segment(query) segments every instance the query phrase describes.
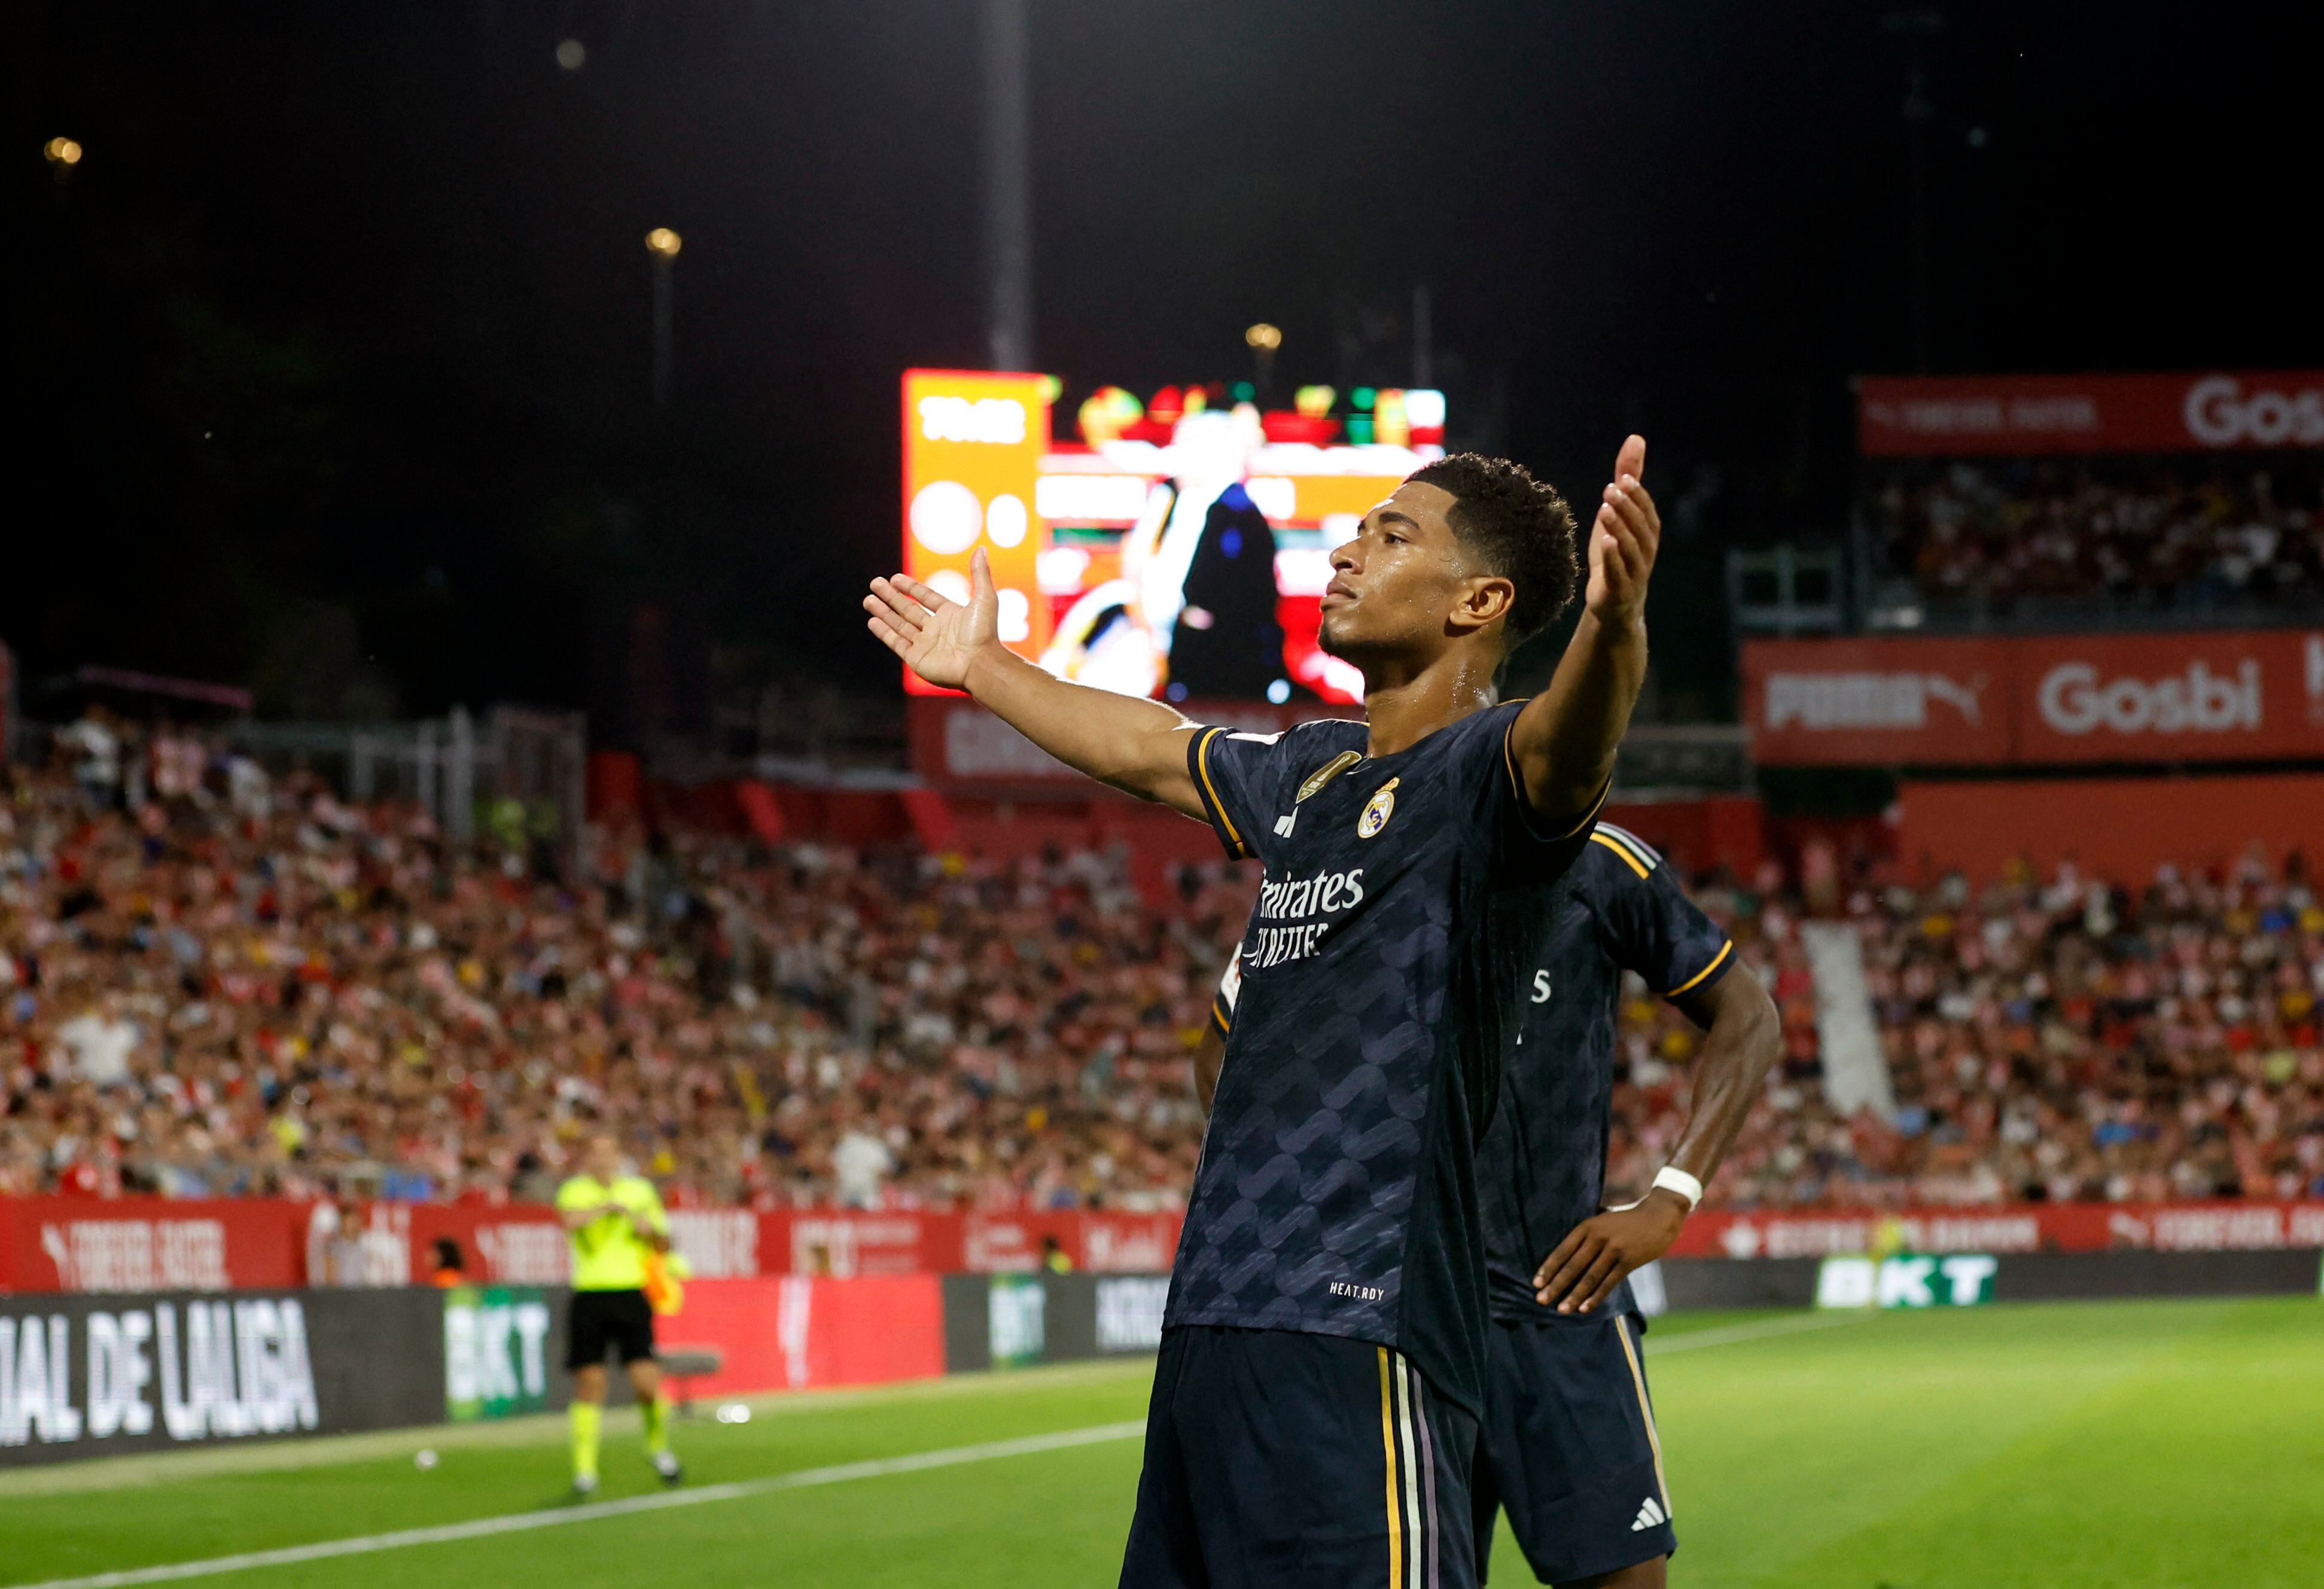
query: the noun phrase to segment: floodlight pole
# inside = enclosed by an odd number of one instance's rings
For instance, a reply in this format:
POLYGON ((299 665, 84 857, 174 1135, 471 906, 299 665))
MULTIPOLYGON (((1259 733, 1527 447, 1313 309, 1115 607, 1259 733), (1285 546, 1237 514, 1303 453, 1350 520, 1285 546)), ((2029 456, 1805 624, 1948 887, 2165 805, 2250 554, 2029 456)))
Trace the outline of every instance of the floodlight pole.
POLYGON ((1412 322, 1413 347, 1413 386, 1428 390, 1434 386, 1431 290, 1425 282, 1415 285, 1413 296, 1412 322))
POLYGON ((981 14, 984 98, 984 247, 988 297, 987 314, 988 352, 991 368, 1026 372, 1033 367, 1032 326, 1033 308, 1029 125, 1029 75, 1026 0, 984 0, 981 14))
POLYGON ((674 253, 655 250, 652 260, 653 274, 651 399, 654 408, 666 407, 671 389, 674 305, 674 253))

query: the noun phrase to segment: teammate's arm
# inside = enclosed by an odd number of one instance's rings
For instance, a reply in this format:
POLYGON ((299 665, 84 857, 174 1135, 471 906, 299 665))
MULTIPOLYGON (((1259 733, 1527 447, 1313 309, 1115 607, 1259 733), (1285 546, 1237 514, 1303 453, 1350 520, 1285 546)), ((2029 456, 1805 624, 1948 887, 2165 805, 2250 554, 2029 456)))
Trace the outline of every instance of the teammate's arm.
MULTIPOLYGON (((1692 1112, 1671 1163, 1707 1187, 1730 1148, 1781 1049, 1781 1024, 1774 1003, 1756 976, 1738 965, 1699 992, 1677 995, 1672 1002, 1709 1033, 1696 1067, 1692 1112)), ((1536 1275, 1536 1300, 1563 1313, 1591 1312, 1634 1270, 1660 1257, 1675 1240, 1691 1206, 1683 1195, 1657 1186, 1635 1205, 1600 1214, 1579 1224, 1543 1262, 1536 1275)))
POLYGON ((1610 778, 1614 757, 1644 679, 1647 656, 1645 601, 1661 534, 1658 511, 1641 482, 1645 454, 1644 439, 1634 434, 1625 441, 1589 533, 1586 607, 1549 687, 1522 709, 1512 728, 1508 745, 1529 806, 1537 819, 1554 832, 1564 833, 1589 815, 1610 778))
POLYGON ((972 560, 970 601, 964 605, 904 575, 874 579, 864 603, 870 630, 928 683, 966 691, 1049 754, 1101 781, 1202 819, 1204 816, 1187 762, 1189 722, 1163 704, 1061 680, 1009 651, 998 639, 998 600, 985 552, 979 548, 972 560))
POLYGON ((1194 1086, 1199 1104, 1206 1117, 1211 1112, 1222 1067, 1227 1034, 1214 1021, 1207 1021, 1193 1056, 1194 1086))
POLYGON ((1198 1102, 1206 1117, 1211 1112, 1223 1063, 1224 1054, 1240 991, 1240 958, 1229 958, 1193 1057, 1194 1083, 1198 1102))

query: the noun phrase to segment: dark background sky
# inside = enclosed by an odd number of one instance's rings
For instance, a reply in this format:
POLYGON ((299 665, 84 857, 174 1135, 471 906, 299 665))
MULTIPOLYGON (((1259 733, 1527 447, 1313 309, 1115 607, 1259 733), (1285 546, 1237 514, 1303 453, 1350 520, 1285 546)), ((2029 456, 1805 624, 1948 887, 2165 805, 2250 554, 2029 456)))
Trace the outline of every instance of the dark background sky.
MULTIPOLYGON (((417 712, 508 698, 586 707, 609 738, 629 734, 631 633, 641 604, 666 614, 681 716, 777 676, 891 694, 894 670, 856 621, 861 581, 896 556, 898 372, 910 364, 981 364, 975 10, 970 0, 512 0, 330 6, 16 6, 5 158, 18 382, 0 627, 32 680, 90 661, 254 684, 276 715, 417 712), (648 227, 679 230, 675 402, 650 407, 648 227), (88 153, 60 183, 40 149, 62 133, 88 153), (586 47, 581 70, 557 64, 563 38, 586 47)), ((1038 363, 1082 388, 1245 375, 1244 325, 1279 323, 1286 378, 1407 380, 1402 314, 1427 282, 1456 441, 1508 450, 1586 497, 1628 427, 1649 434, 1653 479, 1680 530, 1659 584, 1658 643, 1681 678, 1719 673, 1718 558, 1727 545, 1837 531, 1850 485, 1849 374, 1908 369, 1906 68, 1926 69, 1933 370, 2163 368, 2324 364, 2317 283, 2313 53, 2292 7, 1947 5, 1901 14, 1876 5, 1032 3, 1038 363)), ((1676 710, 1717 710, 1717 689, 1680 692, 1676 710)))

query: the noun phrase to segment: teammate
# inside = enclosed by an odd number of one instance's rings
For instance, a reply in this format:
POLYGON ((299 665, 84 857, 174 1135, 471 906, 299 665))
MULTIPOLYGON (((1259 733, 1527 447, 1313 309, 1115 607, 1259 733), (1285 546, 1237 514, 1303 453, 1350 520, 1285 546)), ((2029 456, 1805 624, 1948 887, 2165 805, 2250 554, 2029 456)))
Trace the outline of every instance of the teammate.
POLYGON ((662 1395, 654 1340, 653 1316, 645 1292, 648 1254, 669 1251, 669 1220, 653 1185, 642 1177, 624 1173, 619 1141, 603 1132, 586 1140, 582 1171, 561 1184, 555 1201, 571 1243, 574 1291, 569 1313, 567 1365, 575 1381, 569 1414, 575 1492, 585 1497, 599 1488, 598 1456, 607 1382, 604 1359, 612 1350, 625 1367, 641 1409, 648 1461, 667 1483, 677 1483, 682 1467, 669 1447, 669 1404, 662 1395))
POLYGON ((1485 1427, 1473 1502, 1481 1578, 1498 1507, 1506 1507, 1522 1551, 1542 1582, 1615 1589, 1660 1589, 1676 1538, 1640 1350, 1644 1328, 1627 1277, 1666 1251, 1733 1141, 1780 1050, 1780 1024, 1770 997, 1748 971, 1737 974, 1731 943, 1682 892, 1654 848, 1624 829, 1600 822, 1582 856, 1550 896, 1550 938, 1527 989, 1527 1012, 1478 1163, 1493 1311, 1485 1427), (1618 1209, 1601 1209, 1615 1061, 1615 1013, 1627 970, 1708 1031, 1694 1074, 1692 1111, 1670 1159, 1643 1199, 1618 1209))
POLYGON ((873 633, 928 682, 966 690, 1053 755, 1114 786, 1209 820, 1229 855, 1265 864, 1260 905, 1242 947, 1240 1004, 1175 1263, 1123 1585, 1277 1584, 1456 1589, 1476 1582, 1468 1485, 1483 1394, 1488 1299, 1472 1155, 1521 1012, 1520 977, 1540 960, 1542 912, 1500 908, 1562 875, 1583 845, 1646 667, 1645 598, 1660 533, 1636 436, 1625 443, 1589 534, 1587 607, 1547 693, 1531 702, 1492 705, 1495 677, 1509 651, 1570 601, 1580 573, 1573 518, 1563 500, 1513 463, 1463 455, 1424 466, 1363 518, 1357 536, 1333 551, 1319 641, 1365 674, 1367 722, 1322 721, 1267 736, 1191 725, 1165 705, 1070 685, 1017 658, 997 642, 997 597, 981 550, 964 606, 908 578, 876 579, 865 604, 873 633))
MULTIPOLYGON (((1645 1326, 1629 1294, 1628 1273, 1665 1252, 1730 1144, 1780 1048, 1780 1024, 1771 1000, 1750 975, 1733 975, 1732 944, 1676 887, 1655 848, 1623 828, 1600 822, 1580 860, 1550 893, 1551 937, 1526 993, 1529 1008, 1478 1164, 1493 1310, 1482 1459, 1474 1486, 1477 1559, 1482 1578, 1498 1510, 1506 1504, 1521 1547, 1541 1581, 1598 1589, 1659 1589, 1675 1540, 1638 1344, 1645 1326), (1622 1209, 1600 1211, 1613 1080, 1615 1015, 1625 970, 1635 973, 1709 1031, 1696 1072, 1694 1111, 1666 1169, 1645 1200, 1622 1209)), ((1195 1090, 1206 1111, 1215 1091, 1240 986, 1240 963, 1229 963, 1194 1058, 1195 1090)))

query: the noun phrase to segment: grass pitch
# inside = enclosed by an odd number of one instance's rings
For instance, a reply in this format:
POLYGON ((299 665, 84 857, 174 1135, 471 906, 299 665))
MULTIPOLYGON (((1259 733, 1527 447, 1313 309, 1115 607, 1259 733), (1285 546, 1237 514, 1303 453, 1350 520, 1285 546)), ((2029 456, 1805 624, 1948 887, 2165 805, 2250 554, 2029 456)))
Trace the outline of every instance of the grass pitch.
MULTIPOLYGON (((1671 1579, 1684 1589, 1831 1584, 1854 1589, 2089 1589, 2314 1585, 2324 1571, 2324 1302, 2275 1300, 2040 1306, 1880 1316, 1688 1315, 1658 1323, 1647 1344, 1682 1547, 1671 1579)), ((1137 1473, 1138 1440, 1103 1428, 1143 1415, 1150 1362, 1001 1374, 865 1392, 760 1400, 749 1425, 682 1424, 677 1436, 691 1492, 726 1485, 698 1503, 197 1576, 220 1589, 505 1589, 510 1584, 647 1584, 676 1589, 735 1584, 1056 1589, 1113 1584, 1137 1473), (891 1459, 1015 1440, 1028 1447, 899 1472, 891 1459), (1084 1443, 1045 1448, 1041 1437, 1074 1431, 1084 1443)), ((24 1584, 535 1512, 564 1504, 563 1423, 557 1419, 107 1462, 0 1475, 0 1584, 24 1584), (441 1455, 429 1472, 411 1461, 422 1446, 441 1455)), ((609 1419, 604 1499, 657 1492, 630 1424, 609 1419)), ((1533 1582, 1506 1532, 1495 1548, 1496 1584, 1533 1582)))

